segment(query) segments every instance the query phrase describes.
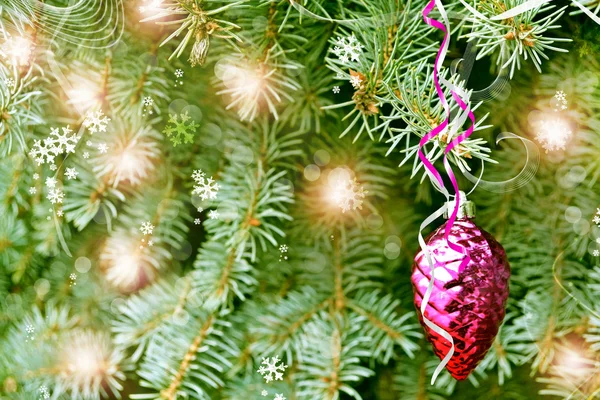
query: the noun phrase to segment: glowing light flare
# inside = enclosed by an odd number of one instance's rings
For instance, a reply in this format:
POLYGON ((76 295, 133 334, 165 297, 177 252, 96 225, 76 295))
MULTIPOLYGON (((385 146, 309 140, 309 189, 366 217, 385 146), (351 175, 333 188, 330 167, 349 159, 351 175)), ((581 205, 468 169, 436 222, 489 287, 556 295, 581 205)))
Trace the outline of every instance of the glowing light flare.
POLYGON ((83 114, 93 108, 95 108, 101 103, 102 97, 102 90, 99 85, 84 78, 79 76, 72 76, 67 80, 70 84, 65 91, 68 98, 67 104, 74 106, 81 114, 83 114))
POLYGON ((107 240, 100 256, 101 265, 105 273, 106 280, 113 286, 124 292, 129 292, 137 290, 146 285, 155 275, 155 267, 144 250, 140 249, 140 239, 135 235, 128 235, 126 232, 122 231, 114 234, 107 240))
POLYGON ((102 164, 96 167, 95 170, 100 176, 108 175, 111 183, 116 187, 122 182, 126 182, 132 186, 136 186, 146 179, 155 168, 153 161, 157 156, 156 144, 153 142, 138 140, 135 135, 125 134, 113 145, 114 149, 104 156, 102 164))
POLYGON ((253 96, 259 94, 265 86, 264 77, 255 70, 245 68, 230 64, 226 64, 223 68, 220 78, 228 89, 247 96, 253 96))
POLYGON ((93 335, 81 333, 73 338, 73 342, 63 350, 62 357, 63 373, 68 376, 77 383, 81 384, 96 379, 101 378, 105 375, 107 367, 103 346, 99 343, 95 343, 93 335))
POLYGON ((238 114, 242 120, 253 120, 258 112, 261 102, 266 103, 272 113, 276 113, 273 103, 281 100, 279 95, 273 87, 269 87, 268 80, 275 71, 270 69, 270 72, 264 64, 253 67, 252 65, 238 65, 234 62, 222 61, 215 66, 215 74, 222 82, 224 89, 220 90, 217 94, 225 94, 231 96, 231 101, 227 108, 228 109, 235 107, 239 107, 238 114))
POLYGON ((536 139, 548 153, 549 151, 564 150, 570 139, 573 133, 573 128, 571 122, 564 117, 557 114, 548 114, 542 113, 535 117, 531 124, 535 130, 535 137, 536 139))
POLYGON ((578 351, 570 348, 562 348, 556 358, 556 367, 559 367, 561 371, 571 376, 578 377, 583 377, 588 375, 594 371, 594 362, 590 360, 578 351))
POLYGON ((162 6, 163 0, 146 0, 143 5, 139 7, 139 11, 144 14, 148 16, 152 16, 156 13, 158 13, 164 11, 161 6, 162 6))
POLYGON ((9 37, 0 47, 0 53, 7 61, 9 63, 14 66, 23 66, 28 65, 34 44, 30 40, 24 37, 19 36, 17 37, 9 37))
POLYGON ((339 167, 330 171, 327 175, 327 182, 324 188, 324 197, 330 204, 340 208, 343 213, 350 210, 362 209, 362 204, 367 192, 363 187, 358 184, 357 180, 353 177, 354 173, 348 168, 339 167))

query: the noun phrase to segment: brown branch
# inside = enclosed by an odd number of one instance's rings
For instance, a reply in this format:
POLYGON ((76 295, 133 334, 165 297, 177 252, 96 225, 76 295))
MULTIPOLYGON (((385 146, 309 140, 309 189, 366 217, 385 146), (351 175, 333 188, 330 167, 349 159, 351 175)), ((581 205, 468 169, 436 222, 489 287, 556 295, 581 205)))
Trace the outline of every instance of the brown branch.
POLYGON ((180 365, 177 373, 173 378, 169 387, 160 393, 161 398, 169 400, 175 400, 177 397, 177 390, 181 384, 191 364, 194 359, 199 348, 206 338, 209 330, 212 326, 214 318, 213 318, 212 314, 203 325, 200 330, 199 334, 194 339, 192 343, 189 347, 180 365))

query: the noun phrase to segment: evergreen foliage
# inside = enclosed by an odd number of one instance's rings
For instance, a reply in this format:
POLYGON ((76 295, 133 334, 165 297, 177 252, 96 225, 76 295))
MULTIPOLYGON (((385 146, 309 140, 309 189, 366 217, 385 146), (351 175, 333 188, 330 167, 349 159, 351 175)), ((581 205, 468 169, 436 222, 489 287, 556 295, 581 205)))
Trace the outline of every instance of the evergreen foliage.
MULTIPOLYGON (((507 317, 489 353, 466 382, 457 382, 445 371, 432 386, 428 381, 439 362, 424 337, 412 301, 410 276, 420 223, 446 199, 431 184, 418 158, 419 140, 444 120, 444 110, 433 85, 432 68, 442 35, 423 22, 424 0, 102 0, 3 0, 0 9, 0 399, 256 399, 281 393, 288 399, 600 399, 600 225, 600 155, 600 26, 573 4, 546 3, 517 16, 499 20, 491 19, 526 0, 453 0, 443 3, 450 16, 452 43, 440 75, 470 95, 477 122, 474 135, 448 154, 463 189, 474 185, 458 172, 467 171, 491 183, 512 179, 524 166, 526 153, 521 141, 495 139, 506 130, 535 142, 538 116, 561 116, 572 130, 564 150, 548 151, 539 144, 540 165, 531 181, 519 190, 494 193, 479 189, 468 195, 478 206, 477 223, 505 246, 512 269, 507 317), (39 163, 29 154, 34 146, 48 147, 51 129, 68 127, 78 140, 73 150, 55 154, 55 162, 39 163), (267 384, 257 371, 264 359, 277 356, 288 366, 281 378, 267 384), (192 176, 198 174, 218 186, 215 197, 198 195, 192 176), (554 114, 556 91, 567 94, 568 108, 554 114), (98 110, 111 119, 102 127, 89 124, 98 110), (474 69, 459 58, 476 51, 474 69), (355 46, 344 56, 343 43, 355 46), (72 167, 78 176, 67 178, 72 167)), ((439 166, 452 134, 429 141, 423 151, 439 166)), ((597 14, 598 0, 585 0, 580 3, 597 14)), ((468 125, 453 120, 450 128, 458 133, 468 125)))

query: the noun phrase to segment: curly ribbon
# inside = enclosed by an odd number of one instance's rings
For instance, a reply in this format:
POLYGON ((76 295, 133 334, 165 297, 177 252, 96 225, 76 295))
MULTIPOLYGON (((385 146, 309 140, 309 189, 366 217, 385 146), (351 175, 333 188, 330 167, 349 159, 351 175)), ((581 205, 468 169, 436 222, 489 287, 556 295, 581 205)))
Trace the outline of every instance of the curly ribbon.
MULTIPOLYGON (((471 260, 468 253, 464 247, 452 242, 449 237, 458 214, 461 198, 457 180, 449 163, 447 155, 456 148, 473 133, 475 125, 475 117, 467 104, 463 99, 468 97, 466 92, 444 79, 439 77, 439 71, 447 52, 449 44, 449 23, 447 14, 440 0, 431 0, 422 11, 425 23, 443 32, 444 36, 435 60, 433 72, 433 81, 438 95, 446 113, 446 117, 444 121, 425 135, 420 141, 418 155, 432 181, 449 200, 448 192, 445 188, 442 177, 422 151, 427 142, 441 133, 447 131, 450 121, 450 109, 439 81, 450 89, 453 98, 462 110, 461 114, 456 117, 456 122, 452 128, 450 133, 452 137, 468 117, 471 121, 471 126, 463 133, 452 139, 444 151, 444 157, 443 161, 445 169, 452 184, 455 194, 454 208, 446 224, 444 236, 449 248, 463 255, 459 268, 464 268, 471 260), (436 6, 445 23, 443 23, 427 16, 436 6)), ((447 205, 445 205, 425 219, 420 228, 419 235, 419 242, 429 264, 432 275, 421 305, 421 312, 424 323, 431 329, 450 343, 450 349, 434 372, 431 382, 433 384, 438 376, 448 363, 454 354, 454 344, 453 337, 445 330, 426 318, 425 313, 435 280, 435 265, 426 244, 422 238, 423 229, 445 211, 447 205)))

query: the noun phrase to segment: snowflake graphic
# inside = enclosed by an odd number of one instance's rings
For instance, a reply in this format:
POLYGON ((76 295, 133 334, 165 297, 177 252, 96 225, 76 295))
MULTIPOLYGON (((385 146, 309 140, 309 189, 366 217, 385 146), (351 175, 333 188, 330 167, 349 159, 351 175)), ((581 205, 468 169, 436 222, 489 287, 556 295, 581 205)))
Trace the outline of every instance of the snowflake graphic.
POLYGON ((153 240, 149 240, 148 242, 148 246, 152 247, 154 243, 154 241, 153 240))
POLYGON ((62 128, 62 134, 58 128, 52 128, 49 136, 43 140, 36 140, 32 148, 29 153, 30 156, 34 158, 38 165, 46 163, 53 164, 55 157, 66 152, 69 153, 74 153, 76 145, 79 139, 75 134, 71 135, 72 131, 68 126, 62 128))
POLYGON ((333 199, 342 210, 344 212, 351 210, 362 209, 363 200, 368 192, 361 186, 357 182, 356 178, 338 182, 334 187, 332 195, 333 199))
POLYGON ((64 213, 62 209, 59 209, 57 212, 57 216, 60 217, 62 217, 64 213))
POLYGON ((76 170, 75 168, 67 168, 65 172, 65 175, 69 180, 76 179, 77 175, 79 174, 76 170))
POLYGON ((55 188, 57 182, 56 178, 52 177, 47 177, 45 181, 45 185, 50 189, 55 188))
POLYGON ((178 78, 184 77, 183 76, 184 73, 182 69, 176 69, 175 72, 175 76, 178 78))
POLYGON ((198 212, 202 212, 204 209, 202 207, 198 207, 197 210, 198 212))
POLYGON ((195 218, 194 220, 194 224, 197 225, 199 225, 201 222, 200 218, 195 218))
POLYGON ((354 89, 359 89, 362 82, 362 79, 357 75, 352 75, 350 78, 350 82, 354 89))
POLYGON ((283 244, 282 246, 281 244, 279 248, 280 252, 285 253, 288 251, 289 247, 287 245, 283 244))
POLYGON ((561 90, 562 91, 557 91, 554 96, 556 100, 557 104, 554 110, 554 111, 565 110, 568 108, 568 103, 566 98, 566 94, 561 90))
POLYGON ((211 210, 210 212, 209 210, 208 217, 211 219, 217 219, 221 216, 220 215, 217 210, 211 210))
POLYGON ((546 151, 546 152, 564 149, 567 142, 572 133, 570 126, 565 120, 558 118, 553 118, 553 119, 541 121, 538 125, 538 129, 536 133, 536 139, 546 151))
POLYGON ((600 216, 596 215, 595 217, 594 215, 593 221, 595 224, 600 225, 600 216))
POLYGON ((192 179, 193 179, 197 182, 205 178, 205 173, 201 170, 194 170, 192 175, 192 179))
POLYGON ((150 235, 153 233, 153 229, 155 228, 149 221, 147 222, 143 222, 140 228, 138 229, 145 235, 150 235))
POLYGON ((62 203, 63 201, 64 196, 63 192, 59 189, 58 188, 56 189, 51 189, 48 194, 47 199, 53 204, 58 203, 62 203))
POLYGON ((39 388, 40 394, 41 392, 42 399, 47 400, 45 399, 50 399, 50 394, 48 388, 44 385, 43 385, 39 388))
POLYGON ((273 379, 278 380, 283 380, 283 373, 288 366, 280 362, 278 356, 276 356, 272 358, 264 358, 258 371, 263 377, 267 383, 273 381, 273 379))
POLYGON ((36 187, 30 187, 29 189, 29 193, 32 194, 38 193, 37 192, 37 191, 36 187))
POLYGON ((268 395, 268 392, 266 390, 262 390, 261 393, 262 396, 264 397, 268 395))
POLYGON ((53 163, 55 156, 59 153, 59 149, 56 148, 52 139, 51 138, 47 138, 42 141, 38 140, 34 141, 34 145, 29 154, 34 158, 38 165, 45 163, 53 163))
POLYGON ((594 250, 592 254, 597 257, 600 256, 600 250, 594 250))
POLYGON ((88 112, 84 121, 82 126, 87 127, 91 135, 97 132, 106 132, 106 129, 111 119, 105 116, 101 110, 93 112, 88 112))
POLYGON ((101 143, 98 145, 98 149, 101 154, 106 153, 107 153, 108 149, 108 147, 105 143, 101 143))
POLYGON ((35 180, 39 179, 39 175, 38 173, 34 173, 32 176, 34 180, 35 180))
POLYGON ((286 400, 286 398, 282 395, 284 394, 276 394, 273 400, 286 400))
POLYGON ((213 180, 212 175, 210 178, 206 178, 205 173, 200 170, 195 170, 192 175, 192 177, 196 183, 192 192, 192 195, 197 195, 203 200, 211 199, 212 200, 216 199, 218 192, 221 186, 213 180))
POLYGON ((189 143, 193 142, 194 133, 199 125, 189 117, 187 112, 178 115, 180 116, 170 114, 170 117, 166 127, 163 131, 170 139, 174 146, 181 144, 182 142, 189 143))
POLYGON ((143 98, 143 114, 145 117, 146 113, 147 113, 151 115, 153 114, 153 109, 152 109, 154 102, 154 100, 149 96, 143 98))
POLYGON ((15 82, 13 78, 8 78, 7 80, 6 78, 4 82, 7 88, 14 88, 15 86, 15 82))
POLYGON ((350 60, 355 62, 359 60, 361 54, 364 48, 364 46, 358 42, 357 38, 353 34, 348 37, 339 37, 337 38, 333 52, 338 58, 344 64, 349 62, 350 60))
POLYGON ((338 86, 334 86, 332 90, 334 94, 338 94, 340 91, 340 87, 338 86))
POLYGON ((83 158, 86 159, 88 159, 90 155, 89 156, 89 152, 84 152, 83 154, 83 158))

